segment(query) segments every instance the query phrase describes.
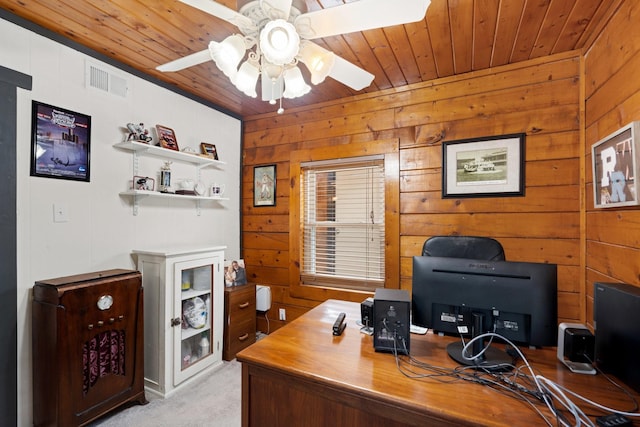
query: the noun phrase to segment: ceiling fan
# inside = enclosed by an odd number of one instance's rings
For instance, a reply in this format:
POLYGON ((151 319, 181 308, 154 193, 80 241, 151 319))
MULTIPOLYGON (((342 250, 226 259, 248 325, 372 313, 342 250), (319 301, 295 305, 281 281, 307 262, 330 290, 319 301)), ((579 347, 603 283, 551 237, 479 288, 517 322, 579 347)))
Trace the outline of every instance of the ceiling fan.
POLYGON ((361 0, 306 13, 304 0, 246 0, 237 12, 213 0, 180 0, 181 2, 224 20, 236 26, 242 34, 232 34, 221 42, 211 41, 206 49, 156 67, 161 72, 174 72, 212 60, 237 88, 248 96, 257 97, 256 89, 257 81, 261 78, 262 100, 275 104, 280 99, 278 113, 282 112, 282 98, 296 98, 309 92, 311 87, 305 82, 298 65, 301 61, 307 67, 313 84, 319 84, 328 76, 357 91, 369 86, 373 80, 374 75, 313 42, 314 39, 415 22, 424 18, 430 0, 361 0))

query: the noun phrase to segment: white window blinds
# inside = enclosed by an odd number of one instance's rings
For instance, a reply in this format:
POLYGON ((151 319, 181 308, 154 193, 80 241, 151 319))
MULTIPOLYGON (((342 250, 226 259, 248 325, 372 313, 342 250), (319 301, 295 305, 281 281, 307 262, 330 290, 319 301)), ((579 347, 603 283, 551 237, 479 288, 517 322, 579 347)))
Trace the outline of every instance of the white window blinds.
POLYGON ((384 162, 382 158, 355 159, 302 164, 301 206, 302 248, 302 281, 307 284, 369 290, 384 286, 385 234, 385 199, 384 162))

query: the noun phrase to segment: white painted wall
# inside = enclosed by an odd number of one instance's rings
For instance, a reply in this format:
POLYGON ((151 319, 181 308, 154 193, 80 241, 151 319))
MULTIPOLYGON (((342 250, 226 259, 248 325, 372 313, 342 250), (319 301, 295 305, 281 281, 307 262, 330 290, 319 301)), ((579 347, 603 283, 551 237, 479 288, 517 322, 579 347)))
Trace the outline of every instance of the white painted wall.
MULTIPOLYGON (((239 222, 241 121, 107 65, 70 48, 0 19, 0 65, 33 77, 33 91, 18 91, 17 147, 18 331, 18 413, 20 426, 32 425, 31 348, 31 289, 34 281, 113 268, 136 268, 130 252, 134 249, 170 247, 180 245, 227 245, 227 259, 240 257, 240 220, 239 222), (174 129, 180 147, 199 149, 200 142, 215 143, 221 160, 227 162, 223 170, 208 167, 202 171, 202 179, 207 185, 216 182, 226 184, 226 194, 231 200, 220 205, 204 201, 199 217, 194 201, 146 199, 141 202, 138 216, 133 216, 131 200, 117 195, 127 188, 132 177, 132 155, 112 146, 125 136, 124 126, 129 122, 143 122, 148 128, 160 124, 174 129), (92 116, 91 149, 91 179, 89 183, 30 176, 31 105, 32 99, 92 116), (127 99, 85 88, 85 68, 87 59, 127 79, 131 93, 127 99), (65 223, 54 223, 53 218, 54 202, 67 205, 70 221, 65 223)), ((143 175, 158 176, 163 161, 153 157, 140 157, 139 168, 143 175)), ((195 166, 173 162, 173 179, 195 178, 195 166)))

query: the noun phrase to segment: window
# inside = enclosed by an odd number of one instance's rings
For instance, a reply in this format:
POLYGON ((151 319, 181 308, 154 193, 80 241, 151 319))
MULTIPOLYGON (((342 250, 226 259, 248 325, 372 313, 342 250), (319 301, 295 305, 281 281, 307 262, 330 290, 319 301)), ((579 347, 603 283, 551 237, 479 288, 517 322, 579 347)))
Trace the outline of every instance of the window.
POLYGON ((333 299, 360 301, 369 296, 379 287, 399 289, 401 264, 400 249, 400 165, 399 140, 394 138, 371 141, 351 141, 345 144, 313 144, 290 152, 289 177, 289 253, 288 276, 289 292, 292 297, 318 302, 333 299), (356 191, 342 182, 357 182, 345 178, 353 173, 346 170, 370 170, 370 190, 356 191), (359 208, 362 212, 341 212, 348 206, 359 208), (372 258, 373 248, 381 249, 378 259, 372 258), (314 178, 304 178, 306 172, 315 170, 314 178), (380 178, 379 187, 375 187, 373 181, 374 177, 380 178), (317 182, 313 187, 304 185, 313 179, 317 182), (356 269, 365 271, 365 275, 354 275, 356 269), (378 240, 372 233, 378 228, 378 240), (346 245, 342 237, 351 237, 346 245), (314 192, 311 199, 306 193, 310 191, 314 192), (318 181, 326 183, 323 190, 318 181), (306 223, 306 217, 313 220, 306 223), (316 206, 310 203, 313 199, 316 206))
POLYGON ((301 163, 300 200, 301 258, 300 277, 303 284, 363 290, 371 290, 384 286, 385 278, 385 176, 383 155, 354 158, 301 163))

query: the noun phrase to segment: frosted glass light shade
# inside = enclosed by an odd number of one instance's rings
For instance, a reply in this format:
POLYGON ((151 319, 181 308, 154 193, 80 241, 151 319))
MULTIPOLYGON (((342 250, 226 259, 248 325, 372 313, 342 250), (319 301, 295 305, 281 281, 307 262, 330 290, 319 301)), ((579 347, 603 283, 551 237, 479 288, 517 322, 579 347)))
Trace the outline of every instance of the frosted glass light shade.
POLYGON ((315 85, 322 83, 332 70, 335 62, 335 55, 334 53, 323 48, 314 43, 306 41, 303 41, 300 49, 300 59, 306 66, 311 74, 311 82, 315 85))
POLYGON ((281 65, 291 63, 299 51, 300 39, 294 27, 291 23, 287 22, 282 19, 277 19, 267 23, 260 33, 260 49, 265 58, 272 64, 281 65))
POLYGON ((218 67, 225 75, 232 80, 237 72, 238 65, 245 54, 246 50, 244 38, 238 34, 229 36, 219 43, 212 40, 209 45, 209 51, 212 58, 218 67))
POLYGON ((236 87, 246 95, 254 98, 257 97, 256 86, 257 82, 260 72, 258 68, 253 64, 246 60, 240 67, 236 75, 235 79, 232 79, 232 81, 236 87))
POLYGON ((293 67, 285 70, 283 75, 285 88, 283 95, 286 98, 290 99, 302 96, 310 92, 311 88, 304 80, 301 72, 298 67, 293 67))

